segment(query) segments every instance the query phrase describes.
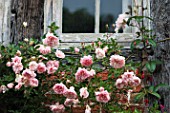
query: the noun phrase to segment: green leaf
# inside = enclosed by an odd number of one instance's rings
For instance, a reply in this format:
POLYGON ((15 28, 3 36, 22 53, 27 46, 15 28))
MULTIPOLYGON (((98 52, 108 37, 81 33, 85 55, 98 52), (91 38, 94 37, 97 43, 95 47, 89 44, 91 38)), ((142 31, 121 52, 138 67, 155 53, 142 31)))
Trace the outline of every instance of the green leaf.
POLYGON ((149 91, 153 92, 154 88, 154 86, 150 86, 149 89, 149 91))
POLYGON ((149 61, 147 64, 146 62, 146 67, 149 72, 151 72, 151 67, 149 61))
POLYGON ((156 47, 157 44, 156 43, 153 39, 148 39, 149 44, 153 46, 154 47, 156 47))
POLYGON ((143 99, 145 95, 142 91, 141 93, 138 93, 135 97, 134 99, 136 100, 134 101, 138 101, 142 99, 142 97, 143 99))
POLYGON ((158 93, 154 92, 151 92, 150 94, 155 96, 160 99, 161 99, 161 97, 158 93))
POLYGON ((155 85, 154 92, 157 92, 161 87, 164 88, 162 87, 166 87, 170 88, 170 86, 166 84, 158 84, 156 87, 155 85))
POLYGON ((156 63, 155 62, 151 62, 150 65, 150 71, 153 72, 155 71, 156 67, 156 63))

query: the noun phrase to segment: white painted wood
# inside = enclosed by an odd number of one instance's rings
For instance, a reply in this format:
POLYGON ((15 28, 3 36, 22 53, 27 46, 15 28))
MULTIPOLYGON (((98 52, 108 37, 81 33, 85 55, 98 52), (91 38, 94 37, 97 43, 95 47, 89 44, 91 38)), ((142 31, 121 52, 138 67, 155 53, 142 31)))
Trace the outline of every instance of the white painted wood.
MULTIPOLYGON (((105 39, 107 38, 103 36, 105 35, 102 33, 95 33, 97 34, 91 33, 65 33, 63 34, 62 34, 60 39, 62 43, 60 44, 60 48, 63 49, 67 49, 72 46, 75 47, 80 47, 82 42, 87 44, 91 44, 91 42, 97 41, 98 38, 105 39)), ((110 38, 116 39, 116 43, 117 42, 121 45, 125 46, 127 48, 131 47, 130 46, 130 42, 132 42, 135 38, 135 34, 129 33, 115 33, 113 34, 109 34, 111 37, 110 38)))
POLYGON ((4 45, 8 44, 10 41, 10 23, 11 13, 11 9, 10 11, 11 7, 10 8, 11 4, 11 0, 0 0, 0 40, 1 44, 3 42, 4 45))
POLYGON ((100 23, 100 0, 95 0, 95 33, 99 33, 100 23))
MULTIPOLYGON (((122 13, 129 12, 131 10, 127 7, 130 6, 132 7, 132 0, 122 0, 122 13)), ((132 33, 132 27, 130 27, 126 25, 123 31, 125 33, 132 33)))
POLYGON ((52 0, 45 0, 44 5, 44 33, 47 33, 48 31, 48 26, 51 24, 52 20, 52 8, 51 3, 52 5, 52 0))
POLYGON ((53 17, 52 21, 56 23, 57 26, 59 26, 59 30, 58 28, 57 33, 58 35, 62 34, 62 20, 63 6, 63 0, 53 0, 53 17))

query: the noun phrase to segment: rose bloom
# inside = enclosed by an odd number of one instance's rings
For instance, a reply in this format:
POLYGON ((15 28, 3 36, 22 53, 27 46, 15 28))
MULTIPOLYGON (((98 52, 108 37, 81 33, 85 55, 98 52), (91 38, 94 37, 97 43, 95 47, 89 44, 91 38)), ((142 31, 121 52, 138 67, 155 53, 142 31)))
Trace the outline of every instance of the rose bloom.
POLYGON ((14 58, 11 58, 13 63, 21 63, 22 57, 15 56, 14 58))
POLYGON ((45 55, 51 53, 51 47, 49 46, 40 45, 40 47, 38 49, 41 54, 45 55))
POLYGON ((63 104, 58 105, 60 104, 58 103, 57 103, 53 105, 50 105, 50 108, 53 113, 64 113, 65 108, 63 104))
POLYGON ((96 98, 97 101, 100 102, 106 103, 110 100, 110 96, 107 90, 101 90, 103 91, 95 92, 96 98))
POLYGON ((82 87, 80 90, 80 97, 85 98, 87 98, 89 96, 89 92, 87 91, 87 87, 82 87))
POLYGON ((25 69, 22 73, 22 75, 23 77, 28 79, 34 77, 36 77, 36 73, 35 72, 30 70, 31 69, 25 69))
POLYGON ((75 53, 79 53, 80 49, 76 47, 74 49, 75 53))
POLYGON ((29 68, 32 72, 33 71, 37 70, 38 65, 35 61, 31 61, 29 64, 29 68))
POLYGON ((46 67, 44 63, 42 62, 40 63, 38 63, 37 68, 37 73, 39 73, 40 74, 45 72, 46 71, 46 67))
POLYGON ((85 113, 91 113, 91 109, 89 105, 86 105, 85 113))
POLYGON ((78 99, 69 99, 67 97, 64 103, 65 106, 70 107, 72 106, 70 105, 76 105, 80 102, 79 101, 78 99))
POLYGON ((53 66, 49 67, 47 67, 47 73, 50 74, 54 74, 57 70, 59 68, 57 68, 53 66))
POLYGON ((21 55, 21 51, 17 50, 16 55, 19 56, 21 55))
POLYGON ((46 45, 50 46, 51 47, 55 47, 59 45, 59 41, 58 37, 54 36, 54 34, 52 33, 48 33, 47 32, 46 37, 47 38, 43 39, 43 44, 46 45))
POLYGON ((8 83, 7 86, 9 89, 12 89, 14 85, 14 83, 8 83))
POLYGON ((22 86, 22 83, 18 83, 15 87, 15 90, 19 90, 22 86))
POLYGON ((125 64, 125 57, 118 55, 112 55, 110 59, 110 65, 113 67, 117 69, 118 68, 122 68, 125 64))
POLYGON ((38 87, 38 83, 39 83, 38 79, 34 78, 30 78, 29 81, 29 85, 32 87, 38 87))
POLYGON ((131 79, 130 84, 133 88, 134 87, 138 86, 141 82, 141 79, 139 77, 133 76, 132 81, 131 79))
POLYGON ((16 74, 21 73, 19 72, 23 70, 23 66, 22 63, 14 63, 13 67, 12 65, 13 70, 16 74))
POLYGON ((98 59, 101 59, 105 57, 105 51, 103 49, 99 48, 98 47, 95 51, 97 60, 98 59))
POLYGON ((58 84, 60 83, 58 83, 54 85, 53 88, 53 89, 56 94, 62 94, 66 92, 67 91, 67 87, 62 83, 58 84))
POLYGON ((106 45, 103 49, 104 52, 106 53, 108 51, 108 47, 106 45))
POLYGON ((90 76, 89 71, 88 71, 84 68, 79 68, 75 74, 75 78, 77 82, 82 82, 90 76))
POLYGON ((61 51, 60 50, 56 50, 55 55, 57 56, 55 57, 61 58, 65 58, 65 54, 61 51))
POLYGON ((118 89, 122 89, 124 86, 125 85, 123 80, 120 78, 117 79, 115 84, 118 89))
POLYGON ((11 67, 13 63, 8 61, 6 64, 7 67, 11 67))
POLYGON ((63 94, 66 98, 70 99, 74 99, 77 98, 77 93, 75 91, 73 86, 71 86, 70 89, 66 90, 67 91, 63 93, 65 94, 63 94))
POLYGON ((80 62, 82 66, 86 66, 87 67, 92 65, 93 63, 92 56, 88 55, 89 56, 83 56, 85 57, 81 58, 80 62))

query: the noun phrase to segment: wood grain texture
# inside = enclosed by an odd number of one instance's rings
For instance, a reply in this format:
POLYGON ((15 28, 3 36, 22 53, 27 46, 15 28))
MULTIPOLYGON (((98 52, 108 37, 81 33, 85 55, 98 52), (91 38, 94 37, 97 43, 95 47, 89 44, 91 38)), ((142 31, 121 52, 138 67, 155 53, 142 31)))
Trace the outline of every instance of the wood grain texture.
POLYGON ((13 16, 12 27, 12 39, 14 42, 18 42, 19 41, 24 39, 22 38, 29 38, 33 37, 36 38, 40 38, 40 36, 44 33, 42 32, 43 26, 43 14, 44 0, 12 0, 12 12, 13 16), (23 22, 27 22, 28 24, 28 25, 25 29, 23 26, 23 22))

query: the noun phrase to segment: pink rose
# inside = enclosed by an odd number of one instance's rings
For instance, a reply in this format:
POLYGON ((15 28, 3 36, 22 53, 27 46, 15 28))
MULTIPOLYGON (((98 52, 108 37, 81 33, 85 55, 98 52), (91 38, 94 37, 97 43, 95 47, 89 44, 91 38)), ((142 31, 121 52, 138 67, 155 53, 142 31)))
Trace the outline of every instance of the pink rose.
POLYGON ((37 49, 39 50, 41 54, 45 55, 51 53, 51 47, 49 46, 39 45, 41 46, 37 49))
POLYGON ((118 79, 117 79, 115 84, 118 89, 122 89, 124 86, 125 85, 122 79, 120 78, 118 79))
POLYGON ((107 90, 101 90, 103 91, 95 92, 96 98, 97 101, 100 102, 107 103, 110 99, 110 95, 107 90))
POLYGON ((54 74, 57 70, 59 68, 57 68, 53 66, 49 67, 47 67, 47 73, 50 74, 54 74))
POLYGON ((125 28, 126 22, 129 17, 129 15, 124 13, 125 14, 120 14, 117 20, 116 21, 116 26, 115 30, 117 33, 120 28, 125 28))
POLYGON ((125 79, 123 80, 128 81, 132 79, 133 77, 134 76, 135 76, 134 72, 125 72, 123 73, 125 74, 121 75, 122 79, 125 79))
POLYGON ((87 98, 89 96, 89 92, 87 91, 87 87, 82 87, 80 90, 80 97, 85 98, 87 98))
POLYGON ((60 50, 56 50, 55 54, 56 56, 56 57, 64 59, 62 58, 65 58, 65 54, 61 51, 60 50))
POLYGON ((74 49, 75 53, 79 53, 80 49, 76 47, 74 49))
POLYGON ((22 86, 22 83, 18 83, 15 87, 15 90, 19 90, 22 86))
POLYGON ((59 65, 59 61, 53 60, 54 61, 51 60, 47 62, 47 67, 56 67, 58 70, 59 65))
POLYGON ((43 39, 43 44, 51 47, 55 47, 59 45, 59 41, 58 37, 54 36, 54 34, 52 33, 48 33, 47 32, 46 37, 47 38, 43 39))
POLYGON ((137 86, 141 83, 141 79, 139 77, 133 76, 132 80, 130 81, 130 85, 133 87, 137 86))
POLYGON ((44 63, 40 62, 42 63, 38 63, 37 68, 37 73, 39 73, 40 74, 45 72, 46 71, 46 67, 44 63))
POLYGON ((83 56, 85 57, 81 58, 80 62, 82 66, 86 66, 87 67, 92 65, 93 63, 92 56, 88 55, 89 56, 83 56))
POLYGON ((66 90, 67 91, 63 93, 65 94, 63 94, 66 98, 70 99, 74 99, 77 98, 77 93, 75 91, 73 86, 71 86, 70 89, 66 90))
POLYGON ((53 88, 53 89, 56 94, 62 94, 66 92, 67 91, 67 87, 62 83, 58 84, 60 83, 58 83, 54 85, 53 88))
POLYGON ((110 59, 110 65, 113 67, 117 69, 118 68, 122 68, 125 64, 125 57, 117 55, 112 55, 110 59))
POLYGON ((22 57, 14 56, 16 57, 12 58, 12 62, 15 63, 21 63, 22 57))
POLYGON ((82 82, 90 76, 89 71, 88 71, 84 68, 79 68, 75 74, 75 78, 77 82, 82 82))
POLYGON ((14 83, 8 83, 7 86, 9 89, 12 89, 14 85, 14 83))
POLYGON ((96 74, 96 73, 94 69, 91 69, 89 72, 89 77, 87 78, 92 77, 96 74))
POLYGON ((103 49, 103 50, 106 54, 108 50, 108 47, 106 45, 103 49))
POLYGON ((64 113, 65 108, 63 104, 58 105, 60 104, 58 103, 57 103, 53 105, 50 105, 50 108, 53 113, 64 113))
POLYGON ((95 51, 97 60, 98 59, 101 59, 105 57, 105 51, 103 49, 99 48, 98 47, 95 51))
POLYGON ((37 69, 38 64, 34 61, 31 61, 29 64, 29 69, 32 71, 38 70, 37 69))
POLYGON ((67 97, 64 103, 65 106, 70 107, 73 105, 77 105, 79 102, 79 100, 77 99, 69 99, 67 97))
POLYGON ((12 67, 14 72, 15 72, 16 74, 21 73, 19 72, 23 70, 23 66, 22 63, 14 63, 12 67))
POLYGON ((11 67, 13 63, 8 61, 6 64, 7 67, 11 67))
POLYGON ((38 87, 38 83, 39 83, 37 79, 35 78, 30 78, 29 81, 29 85, 32 87, 38 87))
POLYGON ((22 72, 22 76, 25 78, 27 78, 27 79, 36 77, 36 73, 35 72, 30 70, 31 69, 26 69, 22 72))

